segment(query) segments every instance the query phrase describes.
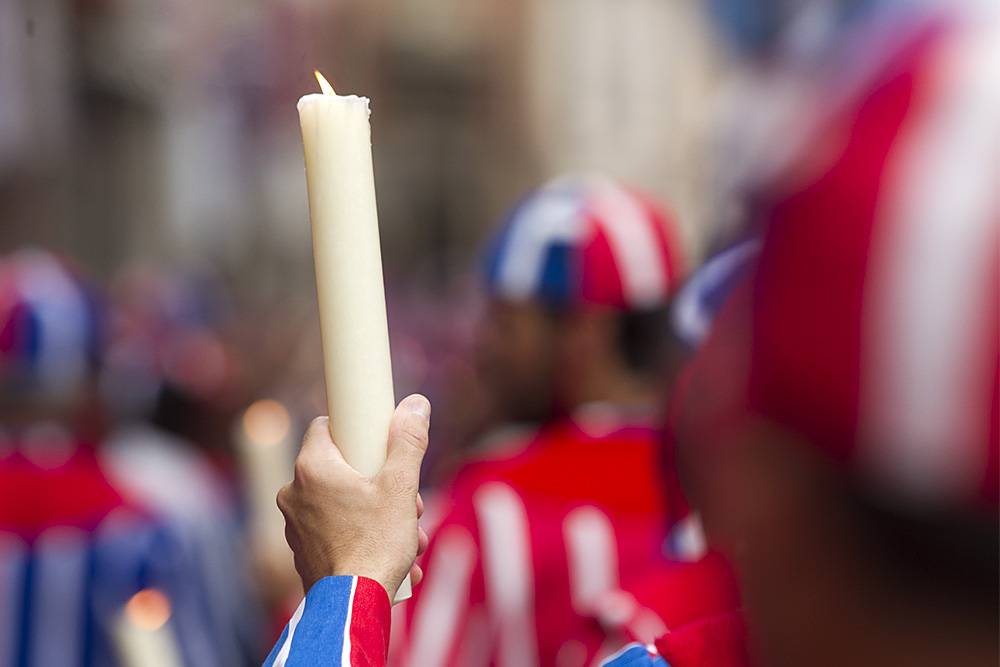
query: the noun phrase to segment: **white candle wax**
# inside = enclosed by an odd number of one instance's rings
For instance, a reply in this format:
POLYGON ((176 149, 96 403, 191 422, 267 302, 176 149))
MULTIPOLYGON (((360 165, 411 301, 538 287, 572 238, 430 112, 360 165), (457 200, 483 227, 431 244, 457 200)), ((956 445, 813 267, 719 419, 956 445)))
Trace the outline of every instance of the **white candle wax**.
POLYGON ((162 593, 154 589, 146 589, 138 593, 131 598, 114 623, 112 633, 121 664, 127 667, 181 667, 182 663, 180 651, 168 621, 171 613, 169 599, 162 593))
POLYGON ((236 439, 245 482, 252 538, 258 547, 264 549, 267 557, 276 562, 285 562, 292 568, 292 555, 284 536, 284 520, 275 502, 278 491, 292 480, 294 456, 290 415, 284 406, 274 400, 262 399, 253 403, 237 422, 236 439))
MULTIPOLYGON (((297 103, 303 138, 324 363, 331 436, 349 464, 366 476, 374 476, 385 462, 389 424, 395 406, 391 368, 371 148, 368 98, 337 95, 321 80, 325 93, 304 95, 297 103)), ((396 594, 397 601, 410 596, 408 579, 396 594)))

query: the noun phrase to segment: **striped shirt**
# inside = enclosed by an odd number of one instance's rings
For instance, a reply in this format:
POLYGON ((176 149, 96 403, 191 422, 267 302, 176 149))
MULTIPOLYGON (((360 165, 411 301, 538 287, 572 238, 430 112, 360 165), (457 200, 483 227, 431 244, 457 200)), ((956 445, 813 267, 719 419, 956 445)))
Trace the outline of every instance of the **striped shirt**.
POLYGON ((390 623, 390 604, 385 590, 378 582, 364 577, 350 576, 325 577, 313 585, 283 631, 276 644, 264 663, 264 667, 309 667, 313 666, 336 667, 380 667, 386 664, 390 623))

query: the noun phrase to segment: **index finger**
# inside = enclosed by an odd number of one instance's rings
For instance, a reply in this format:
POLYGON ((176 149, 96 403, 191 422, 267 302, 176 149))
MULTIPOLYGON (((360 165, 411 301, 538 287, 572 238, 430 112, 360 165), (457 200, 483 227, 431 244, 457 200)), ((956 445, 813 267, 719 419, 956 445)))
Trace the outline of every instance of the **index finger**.
POLYGON ((339 449, 332 439, 329 429, 329 417, 321 416, 312 420, 303 437, 302 445, 296 460, 315 462, 322 462, 348 465, 339 449))

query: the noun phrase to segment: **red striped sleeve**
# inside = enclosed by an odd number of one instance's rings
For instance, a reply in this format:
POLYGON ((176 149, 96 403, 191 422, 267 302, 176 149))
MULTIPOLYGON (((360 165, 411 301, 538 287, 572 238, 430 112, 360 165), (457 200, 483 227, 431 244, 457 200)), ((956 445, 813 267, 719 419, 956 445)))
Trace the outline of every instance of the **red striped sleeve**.
POLYGON ((357 577, 356 583, 351 602, 351 612, 349 624, 349 646, 350 663, 351 667, 364 666, 379 667, 386 664, 388 652, 391 607, 385 589, 377 581, 364 577, 357 577))

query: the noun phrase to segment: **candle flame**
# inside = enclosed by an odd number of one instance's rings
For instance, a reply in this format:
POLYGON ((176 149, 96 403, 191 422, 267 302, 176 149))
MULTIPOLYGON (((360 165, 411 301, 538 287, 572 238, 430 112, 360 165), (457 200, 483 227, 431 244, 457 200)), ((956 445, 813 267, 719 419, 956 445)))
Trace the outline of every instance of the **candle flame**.
POLYGON ((280 402, 270 399, 262 399, 255 402, 248 407, 243 416, 243 427, 248 438, 258 446, 276 446, 286 438, 291 428, 291 418, 286 408, 280 402))
POLYGON ((162 626, 168 621, 171 614, 171 606, 169 598, 157 589, 145 589, 133 595, 126 605, 125 614, 129 621, 141 628, 147 630, 155 630, 162 626))
POLYGON ((322 91, 324 95, 334 95, 336 94, 334 89, 324 76, 323 76, 318 69, 313 71, 322 91))

